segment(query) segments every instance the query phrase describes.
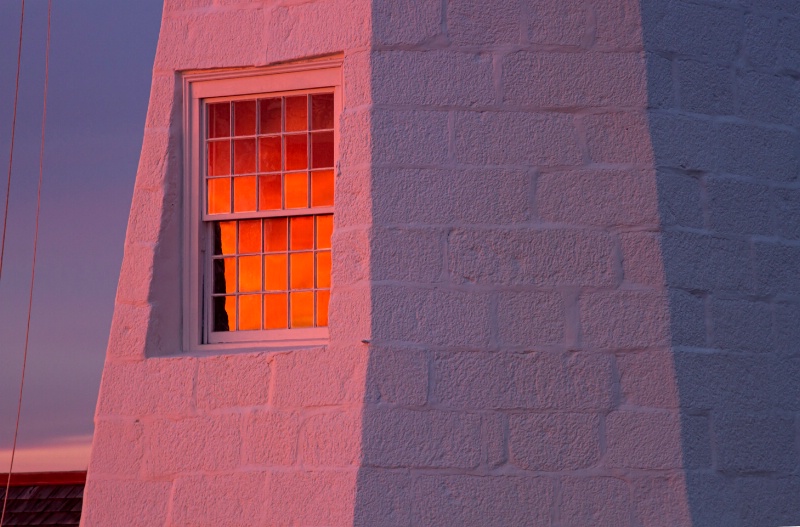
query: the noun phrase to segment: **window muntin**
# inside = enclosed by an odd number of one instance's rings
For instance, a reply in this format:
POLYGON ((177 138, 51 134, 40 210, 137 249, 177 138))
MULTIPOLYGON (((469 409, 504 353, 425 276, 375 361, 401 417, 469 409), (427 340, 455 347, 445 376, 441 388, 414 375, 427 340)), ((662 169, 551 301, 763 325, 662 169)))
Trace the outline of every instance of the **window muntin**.
POLYGON ((333 224, 334 96, 333 91, 316 91, 312 93, 295 93, 224 101, 214 100, 205 102, 206 123, 203 143, 205 154, 203 216, 208 240, 206 283, 206 324, 211 341, 224 340, 220 335, 245 332, 327 327, 331 264, 330 239, 333 224))

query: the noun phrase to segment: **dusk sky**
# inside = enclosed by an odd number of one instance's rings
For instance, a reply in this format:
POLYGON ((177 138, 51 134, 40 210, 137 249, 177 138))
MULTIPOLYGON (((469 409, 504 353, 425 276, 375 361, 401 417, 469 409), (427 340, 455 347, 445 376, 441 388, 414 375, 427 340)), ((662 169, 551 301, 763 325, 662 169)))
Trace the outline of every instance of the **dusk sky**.
MULTIPOLYGON (((130 202, 140 150, 162 5, 161 1, 111 2, 104 0, 54 1, 43 194, 36 282, 34 296, 28 366, 15 471, 85 469, 97 395, 108 336, 130 202)), ((33 239, 42 98, 47 0, 29 0, 26 4, 20 95, 5 259, 0 291, 0 473, 8 471, 8 454, 12 441, 21 368, 33 239)), ((0 2, 0 163, 2 178, 0 200, 5 197, 20 9, 19 1, 0 2)))

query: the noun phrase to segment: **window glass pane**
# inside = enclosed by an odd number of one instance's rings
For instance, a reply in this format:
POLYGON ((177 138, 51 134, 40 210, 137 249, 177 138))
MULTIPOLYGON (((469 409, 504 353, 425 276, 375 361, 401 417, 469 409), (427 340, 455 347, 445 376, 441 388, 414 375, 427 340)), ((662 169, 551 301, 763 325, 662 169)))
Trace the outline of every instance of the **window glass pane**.
POLYGON ((264 137, 259 139, 259 172, 277 172, 281 170, 281 136, 272 136, 270 137, 264 137))
POLYGON ((334 136, 333 132, 318 132, 312 134, 312 168, 329 168, 333 167, 334 162, 334 136))
POLYGON ((230 175, 231 172, 230 167, 231 156, 230 147, 230 140, 218 141, 208 142, 208 176, 219 176, 230 175))
POLYGON ((295 328, 308 327, 313 327, 313 316, 314 292, 304 292, 290 293, 291 317, 291 327, 295 328))
POLYGON ((288 328, 288 294, 270 294, 264 295, 264 329, 284 329, 288 328))
POLYGON ((225 222, 212 222, 213 242, 214 247, 213 249, 214 255, 227 255, 235 253, 236 241, 236 221, 229 221, 225 222))
POLYGON ((256 211, 256 176, 233 177, 234 187, 234 212, 256 211))
POLYGON ((327 251, 316 253, 317 264, 316 271, 316 288, 330 288, 331 282, 331 253, 327 251))
POLYGON ((239 253, 257 253, 261 252, 261 220, 256 219, 254 220, 243 220, 239 222, 239 253))
POLYGON ((312 130, 327 129, 332 129, 334 122, 334 100, 332 92, 327 94, 315 94, 311 96, 312 116, 312 130))
POLYGON ((303 289, 312 289, 314 285, 314 279, 313 252, 307 252, 305 253, 290 253, 290 282, 292 290, 303 289))
POLYGON ((236 136, 251 135, 255 135, 256 131, 256 103, 253 99, 249 101, 238 101, 234 102, 234 133, 236 136))
POLYGON ((238 139, 234 141, 234 174, 246 174, 255 173, 256 169, 256 160, 255 156, 256 148, 256 139, 238 139))
POLYGON ((236 265, 235 258, 225 258, 223 259, 215 259, 213 262, 213 293, 217 294, 232 293, 236 291, 236 265))
POLYGON ((231 185, 230 178, 217 178, 207 180, 208 188, 207 187, 208 201, 208 214, 230 213, 231 185))
POLYGON ((290 247, 292 251, 301 250, 313 249, 313 216, 297 216, 291 218, 290 222, 291 242, 290 247))
POLYGON ((239 297, 239 330, 256 330, 261 329, 261 295, 243 295, 239 297))
POLYGON ((284 136, 286 151, 285 166, 285 170, 302 170, 308 168, 307 136, 306 133, 301 135, 288 135, 284 136))
POLYGON ((223 103, 214 103, 208 105, 208 123, 207 138, 230 137, 230 103, 225 102, 223 103))
POLYGON ((312 172, 312 207, 332 206, 334 202, 334 174, 332 170, 325 170, 312 172))
POLYGON ((260 100, 260 133, 262 134, 281 133, 281 112, 282 98, 270 98, 260 100))
POLYGON ((214 331, 232 331, 236 329, 235 300, 236 296, 213 297, 213 325, 214 331))
POLYGON ((285 208, 308 208, 308 173, 304 172, 291 173, 285 174, 285 208))
POLYGON ((281 183, 282 178, 280 174, 274 174, 265 176, 259 176, 259 210, 276 210, 282 208, 281 183))
POLYGON ((285 131, 289 132, 294 131, 304 131, 308 129, 308 105, 307 96, 288 97, 285 99, 286 109, 286 116, 285 131))
POLYGON ((265 252, 286 251, 288 238, 287 227, 287 218, 264 219, 264 248, 265 252))
POLYGON ((284 291, 288 290, 288 256, 285 254, 273 254, 265 256, 265 291, 284 291))
POLYGON ((329 290, 316 291, 316 308, 317 312, 316 325, 320 327, 328 326, 328 310, 330 294, 329 290))
POLYGON ((333 215, 319 215, 321 216, 316 216, 317 230, 316 249, 331 249, 331 239, 333 227, 333 215))
POLYGON ((243 256, 238 258, 239 264, 239 292, 250 292, 261 291, 261 256, 243 256))

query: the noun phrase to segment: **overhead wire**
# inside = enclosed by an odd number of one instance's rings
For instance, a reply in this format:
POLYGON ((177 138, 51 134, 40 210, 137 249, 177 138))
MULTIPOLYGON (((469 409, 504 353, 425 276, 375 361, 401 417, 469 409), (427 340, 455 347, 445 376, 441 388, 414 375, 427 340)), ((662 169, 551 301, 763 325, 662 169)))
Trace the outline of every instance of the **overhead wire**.
POLYGON ((40 219, 45 143, 45 138, 49 73, 52 8, 52 0, 48 0, 44 87, 39 159, 39 168, 33 249, 27 316, 24 345, 22 370, 18 400, 15 428, 8 474, 5 490, 2 509, 0 513, 0 527, 4 525, 5 518, 18 437, 23 396, 29 341, 34 288, 35 282, 37 253, 40 219))
POLYGON ((16 124, 20 79, 21 61, 25 7, 25 0, 21 0, 21 10, 19 28, 19 37, 17 55, 17 62, 15 82, 15 91, 13 105, 9 159, 3 219, 2 236, 0 240, 0 279, 2 275, 5 245, 11 185, 16 124))

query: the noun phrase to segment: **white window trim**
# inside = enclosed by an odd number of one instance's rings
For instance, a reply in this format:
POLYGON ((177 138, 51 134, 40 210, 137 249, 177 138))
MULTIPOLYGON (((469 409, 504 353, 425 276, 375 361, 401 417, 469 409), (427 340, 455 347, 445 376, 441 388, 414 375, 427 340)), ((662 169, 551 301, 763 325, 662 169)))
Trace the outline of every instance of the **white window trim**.
MULTIPOLYGON (((203 273, 206 246, 203 240, 202 181, 203 154, 202 141, 202 103, 204 99, 222 98, 229 99, 287 92, 332 89, 334 93, 334 115, 340 115, 342 107, 341 59, 326 59, 294 64, 254 69, 189 72, 183 73, 183 136, 184 158, 183 183, 183 217, 182 240, 183 251, 182 294, 182 340, 184 352, 212 352, 256 350, 305 346, 318 346, 328 343, 328 327, 261 331, 232 331, 224 343, 205 343, 203 273)), ((339 119, 334 121, 334 159, 339 160, 339 119)), ((282 211, 280 216, 291 216, 294 211, 282 211)))

